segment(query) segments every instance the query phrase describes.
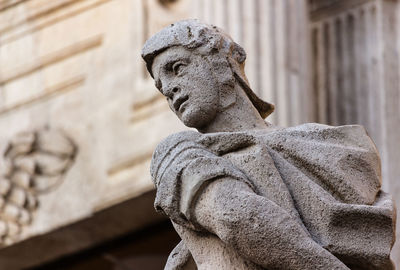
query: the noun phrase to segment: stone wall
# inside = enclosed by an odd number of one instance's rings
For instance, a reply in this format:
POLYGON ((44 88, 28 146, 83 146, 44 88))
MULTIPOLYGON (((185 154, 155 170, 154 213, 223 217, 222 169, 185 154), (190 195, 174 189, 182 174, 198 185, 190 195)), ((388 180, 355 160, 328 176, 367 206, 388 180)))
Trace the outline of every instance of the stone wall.
MULTIPOLYGON (((0 0, 0 153, 5 153, 9 145, 18 138, 20 133, 36 134, 42 130, 57 130, 72 140, 77 150, 72 164, 55 187, 48 191, 35 194, 37 202, 29 223, 12 232, 12 237, 3 237, 3 229, 0 223, 0 245, 23 245, 26 239, 35 239, 57 230, 83 220, 92 218, 97 213, 143 194, 153 189, 149 173, 149 165, 151 154, 157 143, 168 134, 184 128, 172 114, 149 78, 144 75, 144 66, 140 56, 141 47, 148 35, 170 22, 183 17, 187 3, 181 1, 168 10, 156 1, 124 0, 0 0), (157 22, 155 14, 170 14, 157 22)), ((91 228, 82 227, 80 234, 59 239, 57 253, 43 255, 43 260, 82 249, 101 240, 102 235, 91 232, 91 228)), ((29 259, 9 256, 5 247, 0 253, 0 269, 19 269, 23 266, 29 266, 29 259)), ((0 220, 7 220, 8 228, 16 228, 9 222, 22 219, 23 211, 9 211, 18 208, 0 207, 0 220)), ((153 222, 159 218, 150 213, 147 220, 142 219, 143 213, 134 213, 142 209, 132 208, 132 228, 153 222)), ((5 179, 6 156, 0 158, 0 175, 5 179)), ((15 201, 7 199, 13 189, 4 189, 7 205, 13 206, 15 201)), ((112 224, 122 224, 126 221, 106 220, 112 224)), ((111 228, 110 224, 100 224, 105 228, 111 228)), ((28 180, 28 189, 34 188, 28 180)), ((31 156, 33 150, 26 153, 31 156)))

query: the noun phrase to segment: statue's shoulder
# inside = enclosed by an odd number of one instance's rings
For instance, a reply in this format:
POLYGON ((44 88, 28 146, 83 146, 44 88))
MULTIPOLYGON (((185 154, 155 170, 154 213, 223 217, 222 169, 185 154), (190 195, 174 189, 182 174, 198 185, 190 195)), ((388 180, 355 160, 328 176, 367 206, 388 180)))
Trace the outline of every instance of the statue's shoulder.
POLYGON ((316 123, 305 123, 296 126, 290 127, 282 127, 272 126, 272 132, 276 131, 281 132, 304 132, 311 133, 330 132, 335 133, 339 132, 350 133, 366 134, 366 132, 365 128, 361 125, 349 125, 333 126, 324 124, 316 123))
POLYGON ((312 175, 314 180, 333 195, 339 200, 346 203, 371 205, 375 200, 381 186, 381 170, 379 154, 374 144, 363 127, 359 125, 333 126, 311 123, 293 127, 276 130, 269 133, 264 136, 264 141, 268 146, 276 161, 283 159, 287 162, 293 165, 300 170, 306 175, 312 175))
POLYGON ((176 133, 170 135, 164 139, 158 144, 153 153, 151 163, 150 170, 152 177, 155 177, 156 173, 161 165, 161 163, 165 163, 165 160, 171 159, 171 153, 178 149, 183 148, 189 143, 193 143, 201 137, 201 133, 194 131, 184 131, 176 133))
POLYGON ((273 148, 279 149, 290 148, 292 152, 302 151, 307 153, 314 154, 320 148, 328 148, 337 154, 340 153, 345 157, 350 152, 357 152, 365 158, 372 157, 376 162, 376 166, 380 163, 378 150, 364 127, 360 125, 354 125, 332 126, 315 123, 309 123, 287 128, 278 128, 268 133, 264 137, 264 141, 273 148))
POLYGON ((157 146, 154 152, 154 156, 162 152, 165 152, 166 150, 179 144, 186 141, 191 141, 193 142, 197 140, 201 137, 201 133, 194 131, 184 131, 176 133, 175 133, 168 136, 161 141, 157 146))
POLYGON ((220 132, 203 134, 195 131, 184 131, 170 135, 161 141, 156 148, 153 155, 153 158, 157 157, 183 145, 187 147, 193 146, 195 145, 207 149, 212 152, 218 155, 238 149, 242 148, 255 143, 255 136, 250 132, 220 132))
POLYGON ((329 142, 343 143, 347 145, 351 145, 360 147, 364 148, 368 148, 375 151, 375 146, 364 127, 360 125, 354 125, 332 126, 316 123, 308 123, 286 128, 275 128, 270 132, 269 132, 267 137, 273 140, 287 140, 290 138, 296 138, 305 140, 324 141, 329 142))

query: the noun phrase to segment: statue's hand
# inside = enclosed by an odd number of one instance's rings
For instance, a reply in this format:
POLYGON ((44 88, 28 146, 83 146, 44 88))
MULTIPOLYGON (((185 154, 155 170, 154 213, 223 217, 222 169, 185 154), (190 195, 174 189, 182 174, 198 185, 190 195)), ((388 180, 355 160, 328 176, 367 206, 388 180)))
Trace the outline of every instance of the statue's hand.
POLYGON ((192 256, 190 252, 182 240, 173 250, 170 254, 169 256, 165 267, 164 270, 196 270, 197 268, 192 256))

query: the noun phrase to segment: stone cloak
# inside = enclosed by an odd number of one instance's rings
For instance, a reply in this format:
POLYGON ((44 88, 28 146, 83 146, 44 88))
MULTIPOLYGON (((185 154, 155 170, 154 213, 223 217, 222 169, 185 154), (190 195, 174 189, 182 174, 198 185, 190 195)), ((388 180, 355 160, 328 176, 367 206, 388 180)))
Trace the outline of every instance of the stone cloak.
POLYGON ((195 231, 203 231, 200 225, 196 224, 192 211, 196 199, 207 184, 222 177, 229 177, 246 183, 259 195, 271 200, 288 213, 307 230, 313 240, 332 253, 352 269, 391 269, 390 251, 394 241, 395 222, 394 205, 390 196, 381 190, 381 177, 379 153, 361 125, 334 127, 318 124, 305 124, 295 127, 278 129, 241 132, 227 132, 204 134, 192 131, 183 132, 172 135, 159 144, 154 153, 151 166, 152 177, 157 189, 155 204, 156 209, 165 213, 177 224, 195 231))

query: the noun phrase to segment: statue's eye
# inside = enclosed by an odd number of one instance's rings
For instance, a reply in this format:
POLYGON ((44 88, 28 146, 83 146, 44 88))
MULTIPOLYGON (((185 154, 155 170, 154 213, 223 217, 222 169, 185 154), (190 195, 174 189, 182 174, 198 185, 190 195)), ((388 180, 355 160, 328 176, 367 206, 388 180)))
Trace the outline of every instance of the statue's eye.
POLYGON ((186 64, 185 63, 181 61, 179 61, 175 62, 172 66, 172 69, 175 75, 179 75, 179 74, 182 69, 182 66, 183 68, 186 64))

